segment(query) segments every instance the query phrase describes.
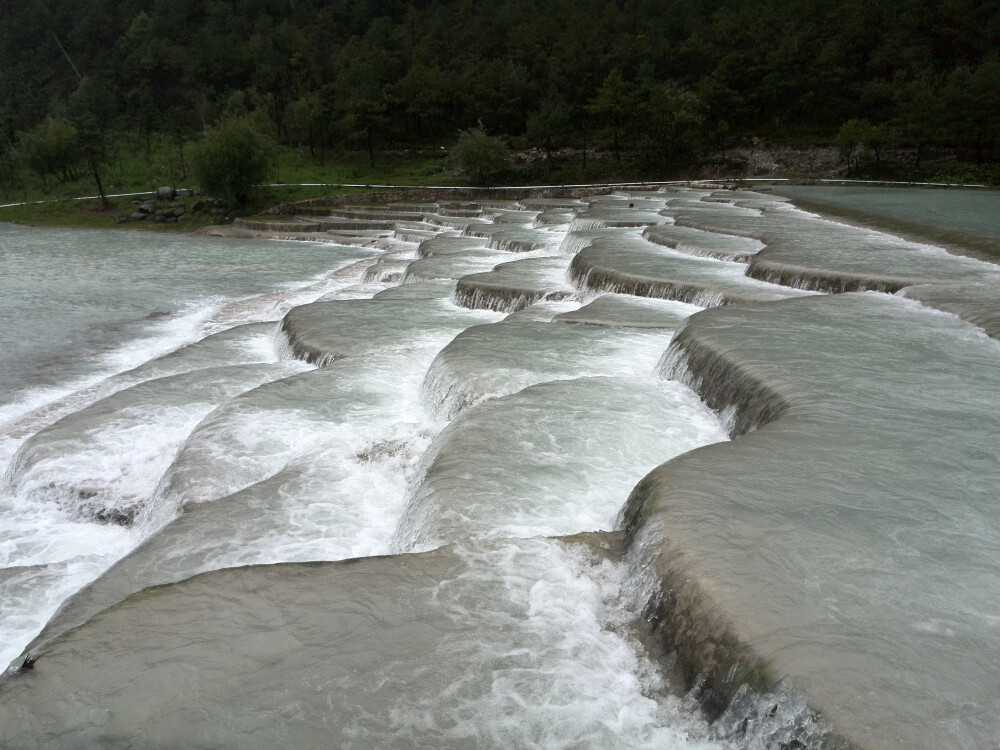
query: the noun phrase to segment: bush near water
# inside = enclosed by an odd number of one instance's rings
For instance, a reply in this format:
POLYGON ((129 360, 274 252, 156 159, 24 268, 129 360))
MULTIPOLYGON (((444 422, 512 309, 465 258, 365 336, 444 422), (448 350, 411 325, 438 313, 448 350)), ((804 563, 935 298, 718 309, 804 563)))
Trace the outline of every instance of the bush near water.
POLYGON ((490 3, 317 0, 176 3, 27 0, 5 7, 0 23, 0 196, 9 201, 84 193, 109 193, 206 182, 239 204, 267 198, 245 188, 250 174, 286 182, 385 182, 391 177, 416 184, 649 179, 703 175, 777 174, 1000 183, 1000 4, 987 0, 812 1, 726 0, 558 0, 543 4, 512 0, 490 3), (242 121, 255 148, 215 179, 198 165, 218 129, 242 121), (482 169, 446 158, 460 136, 479 129, 509 147, 514 157, 482 169))

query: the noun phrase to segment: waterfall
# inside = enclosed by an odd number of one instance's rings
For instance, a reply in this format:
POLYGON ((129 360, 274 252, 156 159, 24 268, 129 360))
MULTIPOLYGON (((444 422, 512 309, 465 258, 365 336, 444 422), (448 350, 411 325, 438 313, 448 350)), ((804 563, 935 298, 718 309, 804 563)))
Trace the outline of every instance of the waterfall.
POLYGON ((998 731, 1000 686, 985 654, 997 652, 996 432, 996 266, 901 238, 804 213, 769 194, 677 190, 669 193, 335 208, 296 227, 272 227, 295 242, 0 228, 14 271, 2 279, 5 358, 0 409, 0 629, 8 671, 0 681, 0 746, 70 747, 140 736, 155 745, 452 747, 517 745, 607 748, 887 747, 985 746, 998 731))

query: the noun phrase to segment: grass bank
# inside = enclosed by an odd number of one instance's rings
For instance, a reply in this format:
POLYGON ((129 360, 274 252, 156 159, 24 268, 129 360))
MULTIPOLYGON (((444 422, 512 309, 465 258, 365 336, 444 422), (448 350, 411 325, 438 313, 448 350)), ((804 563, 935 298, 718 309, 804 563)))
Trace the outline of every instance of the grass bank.
MULTIPOLYGON (((95 184, 84 174, 62 182, 42 178, 25 168, 0 176, 0 221, 39 226, 110 228, 137 211, 137 204, 149 200, 158 185, 193 188, 193 145, 155 137, 148 141, 131 134, 120 134, 111 140, 110 157, 103 176, 109 204, 77 198, 96 194, 95 184)), ((325 196, 372 192, 371 185, 403 185, 415 187, 451 187, 468 184, 448 166, 448 151, 440 146, 376 152, 373 165, 366 152, 343 150, 310 151, 304 148, 278 147, 275 153, 273 184, 259 190, 254 204, 217 213, 186 211, 183 219, 175 222, 132 221, 122 226, 155 231, 189 231, 210 225, 228 223, 235 216, 250 216, 276 205, 325 196)), ((561 185, 618 182, 754 176, 805 180, 842 175, 836 150, 828 146, 766 146, 755 140, 751 147, 734 149, 652 174, 646 165, 626 156, 616 161, 608 151, 563 148, 549 153, 534 149, 515 153, 510 168, 493 179, 497 185, 561 185)), ((969 176, 959 163, 927 163, 921 175, 907 173, 906 178, 943 177, 939 172, 947 167, 946 179, 969 176)), ((187 208, 200 196, 183 199, 187 208)), ((897 175, 889 168, 883 179, 897 175)))

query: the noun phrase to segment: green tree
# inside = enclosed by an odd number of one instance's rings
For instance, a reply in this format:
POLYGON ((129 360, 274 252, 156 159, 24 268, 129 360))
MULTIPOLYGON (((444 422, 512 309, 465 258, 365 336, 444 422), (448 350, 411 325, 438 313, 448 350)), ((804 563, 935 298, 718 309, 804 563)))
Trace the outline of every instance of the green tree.
POLYGON ((426 65, 418 61, 411 65, 408 71, 391 88, 390 101, 403 115, 403 125, 401 132, 413 138, 422 138, 438 136, 446 132, 453 132, 455 127, 460 124, 453 121, 452 113, 458 108, 455 104, 460 95, 460 86, 436 65, 426 65))
POLYGON ((460 131, 458 139, 451 151, 450 157, 453 163, 462 173, 476 184, 484 184, 491 177, 503 171, 508 166, 510 157, 506 144, 498 137, 489 135, 481 125, 475 128, 460 131))
POLYGON ((340 50, 337 59, 341 66, 334 82, 335 95, 334 104, 339 126, 351 142, 364 147, 368 154, 371 168, 375 163, 375 136, 382 134, 388 121, 389 86, 396 60, 389 50, 391 42, 383 36, 388 33, 383 22, 374 23, 363 40, 353 39, 340 50))
POLYGON ((224 120, 206 132, 195 148, 193 168, 201 188, 211 194, 231 197, 241 206, 247 205, 273 173, 273 146, 270 140, 255 128, 251 119, 246 117, 224 120))
POLYGON ((309 147, 310 156, 315 158, 317 147, 325 145, 326 140, 325 136, 326 126, 330 118, 330 114, 321 95, 317 92, 311 92, 290 103, 285 109, 284 118, 286 130, 291 141, 297 145, 305 144, 309 147))
POLYGON ((703 104, 697 95, 672 83, 652 83, 644 87, 644 94, 635 119, 637 151, 648 168, 664 168, 681 157, 693 152, 702 144, 704 123, 703 104))
POLYGON ((570 108, 562 98, 555 94, 551 94, 541 102, 538 109, 530 115, 527 121, 527 136, 530 142, 541 145, 545 149, 547 170, 551 172, 552 153, 555 144, 566 137, 571 126, 572 118, 570 108))
POLYGON ((939 138, 944 117, 941 98, 941 84, 931 69, 926 69, 909 81, 896 86, 895 93, 897 104, 897 117, 895 125, 903 143, 916 146, 916 167, 920 167, 925 148, 939 138))
POLYGON ((49 116, 38 126, 20 136, 20 155, 24 162, 39 175, 45 185, 46 176, 52 176, 62 182, 78 179, 78 171, 81 161, 77 130, 69 120, 63 117, 49 116))
POLYGON ((838 131, 837 138, 838 148, 841 156, 846 162, 848 175, 852 170, 852 166, 857 167, 859 152, 865 141, 870 125, 867 120, 851 119, 844 123, 838 131))
POLYGON ((15 145, 16 134, 13 129, 11 118, 7 112, 0 111, 0 188, 5 198, 9 196, 13 190, 22 188, 21 171, 19 167, 15 145))
POLYGON ((616 67, 606 77, 596 95, 591 101, 588 106, 589 113, 607 126, 611 131, 614 156, 616 161, 620 161, 622 131, 635 106, 634 86, 625 81, 620 70, 616 67))
POLYGON ((970 150, 978 162, 995 156, 1000 130, 1000 87, 997 83, 1000 78, 1000 59, 988 59, 976 67, 960 66, 951 71, 945 81, 942 92, 943 108, 946 113, 946 132, 950 143, 970 150))
POLYGON ((71 118, 79 134, 79 146, 82 157, 93 179, 102 203, 108 205, 103 183, 102 174, 109 161, 107 134, 115 112, 115 103, 106 83, 89 77, 84 77, 70 99, 70 110, 71 118))
POLYGON ((875 169, 877 173, 881 171, 881 158, 883 149, 888 145, 892 134, 889 127, 884 124, 869 124, 863 133, 862 142, 863 146, 871 151, 875 158, 875 169))

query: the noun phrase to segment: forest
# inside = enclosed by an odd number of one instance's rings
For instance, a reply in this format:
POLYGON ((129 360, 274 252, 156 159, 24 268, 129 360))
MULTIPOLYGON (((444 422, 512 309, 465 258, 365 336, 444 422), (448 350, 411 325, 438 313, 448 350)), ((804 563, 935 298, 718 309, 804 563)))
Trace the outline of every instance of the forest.
POLYGON ((461 131, 486 133, 515 150, 534 150, 547 170, 569 149, 586 156, 642 178, 664 177, 705 157, 759 139, 778 144, 838 146, 849 174, 897 176, 888 154, 905 151, 909 174, 919 174, 921 163, 942 152, 997 183, 1000 129, 1000 3, 991 0, 178 0, 2 0, 0 23, 0 178, 6 190, 31 178, 54 184, 91 174, 99 183, 123 143, 152 161, 154 149, 174 150, 176 169, 187 171, 184 150, 221 123, 240 119, 273 143, 321 164, 351 151, 374 166, 382 154, 448 149, 461 131))

